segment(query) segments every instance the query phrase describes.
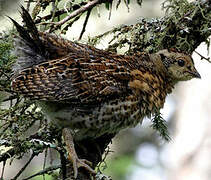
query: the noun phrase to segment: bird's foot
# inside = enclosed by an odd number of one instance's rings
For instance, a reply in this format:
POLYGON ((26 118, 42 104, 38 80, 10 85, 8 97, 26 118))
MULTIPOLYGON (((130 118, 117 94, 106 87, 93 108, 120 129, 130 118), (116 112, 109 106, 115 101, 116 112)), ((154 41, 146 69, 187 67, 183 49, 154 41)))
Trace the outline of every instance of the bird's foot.
POLYGON ((68 159, 73 163, 74 177, 76 180, 78 173, 78 168, 79 168, 81 167, 86 169, 90 174, 95 175, 96 173, 90 166, 93 164, 89 161, 85 159, 79 159, 77 156, 77 154, 74 158, 71 154, 71 156, 68 156, 68 159))
POLYGON ((71 163, 72 161, 74 173, 74 178, 76 179, 78 175, 78 168, 82 167, 86 169, 90 174, 95 175, 96 173, 90 166, 93 164, 89 161, 85 159, 79 159, 75 150, 74 146, 73 137, 72 137, 70 129, 66 128, 64 128, 62 133, 63 133, 64 140, 66 144, 68 153, 68 158, 71 163))

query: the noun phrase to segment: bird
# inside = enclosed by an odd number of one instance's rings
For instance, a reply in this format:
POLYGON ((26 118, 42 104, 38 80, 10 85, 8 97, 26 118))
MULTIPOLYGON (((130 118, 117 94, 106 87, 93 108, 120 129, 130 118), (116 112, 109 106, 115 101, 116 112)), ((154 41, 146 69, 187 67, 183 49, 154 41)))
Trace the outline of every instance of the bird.
POLYGON ((181 81, 186 81, 195 78, 202 78, 194 66, 194 62, 190 54, 173 49, 161 49, 154 53, 140 52, 133 55, 122 55, 104 50, 98 49, 92 46, 71 41, 54 34, 38 31, 30 15, 27 10, 22 7, 21 15, 24 23, 24 27, 11 18, 19 34, 15 39, 15 53, 18 57, 17 61, 13 67, 13 77, 11 82, 11 86, 14 91, 26 98, 34 100, 40 107, 45 116, 58 126, 63 128, 62 132, 64 140, 66 144, 69 157, 73 165, 75 179, 78 174, 78 168, 83 167, 88 170, 91 174, 95 174, 88 161, 84 159, 79 159, 75 150, 73 139, 82 139, 87 137, 96 138, 107 133, 109 134, 116 133, 123 129, 133 127, 142 122, 144 117, 151 117, 164 106, 166 96, 171 93, 176 84, 181 81))

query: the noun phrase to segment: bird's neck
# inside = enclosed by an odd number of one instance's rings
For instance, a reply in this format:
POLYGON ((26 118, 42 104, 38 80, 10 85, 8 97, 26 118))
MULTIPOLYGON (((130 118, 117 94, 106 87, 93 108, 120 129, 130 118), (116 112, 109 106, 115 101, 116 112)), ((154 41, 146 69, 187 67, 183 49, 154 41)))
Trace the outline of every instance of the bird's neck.
POLYGON ((129 83, 130 88, 131 88, 136 95, 140 98, 140 102, 145 104, 146 105, 142 105, 147 109, 148 112, 152 112, 156 109, 160 109, 163 107, 165 100, 166 96, 171 93, 173 88, 174 88, 175 82, 171 81, 166 74, 166 70, 162 63, 157 55, 153 55, 153 56, 149 55, 150 59, 141 61, 140 64, 139 68, 132 71, 131 72, 132 79, 129 83))
POLYGON ((162 62, 161 59, 160 55, 156 54, 150 54, 150 59, 153 63, 154 67, 154 71, 163 79, 163 87, 165 88, 166 94, 167 94, 171 93, 173 88, 174 88, 175 85, 178 81, 172 79, 168 73, 167 69, 166 68, 162 62))

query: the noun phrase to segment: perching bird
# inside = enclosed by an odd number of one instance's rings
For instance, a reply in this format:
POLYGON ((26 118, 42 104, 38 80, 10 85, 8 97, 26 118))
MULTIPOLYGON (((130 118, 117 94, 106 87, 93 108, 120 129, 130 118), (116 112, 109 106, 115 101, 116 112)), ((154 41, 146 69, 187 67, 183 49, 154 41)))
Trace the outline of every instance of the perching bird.
POLYGON ((132 56, 119 55, 82 44, 69 41, 55 35, 38 31, 28 12, 22 6, 22 17, 26 27, 19 25, 16 21, 12 20, 18 31, 20 36, 16 39, 16 54, 18 58, 14 68, 14 76, 12 82, 12 86, 13 90, 27 98, 35 100, 42 108, 43 113, 57 125, 64 128, 63 133, 70 159, 73 163, 75 177, 77 177, 77 171, 78 167, 84 167, 92 173, 96 173, 87 164, 87 160, 80 160, 75 151, 72 137, 69 128, 74 134, 74 138, 82 139, 87 137, 96 138, 104 134, 118 133, 122 129, 135 126, 142 122, 143 118, 153 116, 157 111, 163 107, 167 94, 171 93, 176 83, 180 81, 185 81, 194 78, 200 78, 200 75, 194 67, 194 63, 190 55, 183 53, 165 49, 153 54, 146 53, 142 53, 132 56))

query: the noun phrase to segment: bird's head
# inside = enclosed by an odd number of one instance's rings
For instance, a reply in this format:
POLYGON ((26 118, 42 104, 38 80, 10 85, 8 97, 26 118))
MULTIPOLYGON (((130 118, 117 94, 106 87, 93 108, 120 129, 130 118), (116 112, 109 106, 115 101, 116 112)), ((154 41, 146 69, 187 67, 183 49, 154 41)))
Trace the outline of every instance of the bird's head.
POLYGON ((163 65, 164 65, 165 69, 165 73, 174 81, 176 82, 179 81, 184 81, 189 80, 193 78, 201 78, 200 74, 198 72, 194 66, 194 64, 193 60, 190 55, 185 54, 183 53, 172 51, 165 49, 163 50, 161 50, 156 53, 157 54, 159 55, 163 65))

